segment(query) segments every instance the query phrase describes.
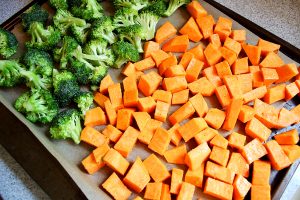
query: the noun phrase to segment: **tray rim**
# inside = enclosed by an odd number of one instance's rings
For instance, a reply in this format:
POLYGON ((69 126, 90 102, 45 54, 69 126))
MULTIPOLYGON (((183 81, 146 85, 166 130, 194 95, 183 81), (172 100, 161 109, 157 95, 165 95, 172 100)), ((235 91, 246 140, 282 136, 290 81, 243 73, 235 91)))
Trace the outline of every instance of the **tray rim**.
MULTIPOLYGON (((280 52, 284 54, 291 59, 299 63, 300 63, 300 49, 283 39, 279 37, 255 23, 251 21, 232 10, 222 5, 214 0, 202 0, 204 1, 212 6, 219 11, 233 19, 238 23, 253 32, 256 36, 281 45, 280 52)), ((284 175, 282 180, 280 184, 276 188, 276 190, 272 192, 272 199, 280 199, 282 195, 293 176, 295 172, 300 164, 300 159, 299 161, 294 162, 290 167, 286 169, 287 171, 284 175)), ((47 2, 47 0, 34 0, 29 3, 23 8, 1 24, 0 27, 1 27, 7 30, 10 30, 21 21, 20 16, 29 8, 36 3, 41 5, 47 2)), ((34 136, 38 141, 51 155, 64 170, 68 175, 71 179, 74 184, 84 193, 70 174, 61 163, 59 160, 62 159, 54 156, 44 143, 34 136)), ((5 102, 7 101, 0 96, 0 101, 5 107, 8 110, 23 124, 32 132, 31 128, 29 127, 18 118, 22 117, 24 115, 18 116, 21 115, 5 102)))

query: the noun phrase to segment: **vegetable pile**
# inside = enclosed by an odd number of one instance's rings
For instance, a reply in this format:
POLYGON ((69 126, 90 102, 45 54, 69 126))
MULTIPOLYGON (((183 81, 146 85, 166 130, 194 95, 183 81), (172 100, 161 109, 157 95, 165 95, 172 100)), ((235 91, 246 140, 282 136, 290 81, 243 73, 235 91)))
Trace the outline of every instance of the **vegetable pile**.
MULTIPOLYGON (((196 1, 169 0, 169 4, 162 0, 144 1, 113 0, 116 11, 113 17, 105 16, 99 3, 91 0, 53 0, 49 2, 58 10, 53 18, 54 25, 44 28, 44 20, 48 18, 43 10, 35 6, 23 16, 23 24, 33 39, 27 43, 28 50, 19 62, 12 60, 0 60, 1 86, 10 87, 23 82, 32 89, 20 96, 15 104, 16 109, 21 112, 32 122, 52 123, 50 130, 52 137, 58 139, 72 138, 75 143, 84 142, 95 148, 81 163, 89 174, 97 173, 105 165, 114 172, 100 185, 115 199, 126 199, 133 198, 132 192, 139 194, 133 199, 158 199, 162 200, 176 198, 180 200, 192 200, 196 189, 202 188, 205 194, 221 199, 243 199, 249 195, 254 199, 271 199, 271 188, 270 183, 271 169, 280 170, 287 168, 300 157, 299 134, 293 125, 300 122, 300 104, 290 110, 283 108, 278 109, 274 103, 282 101, 288 101, 300 94, 300 76, 296 63, 285 63, 278 54, 280 46, 260 38, 256 45, 246 44, 246 30, 233 30, 231 20, 220 16, 217 21, 196 1), (161 16, 169 16, 184 3, 191 17, 178 31, 169 20, 156 30, 156 25, 161 16), (153 153, 143 160, 138 155, 132 164, 127 159, 138 142, 144 144, 153 153), (114 82, 112 78, 107 72, 109 67, 118 68, 124 66, 122 73, 125 77, 121 83, 114 82), (80 90, 80 85, 92 85, 93 93, 80 90), (53 60, 60 66, 55 69, 51 55, 46 52, 52 49, 53 60), (212 98, 218 101, 216 106, 209 105, 212 98), (270 137, 273 130, 280 134, 270 137), (81 128, 81 119, 84 119, 84 129, 81 128), (208 44, 205 48, 200 42, 204 41, 208 44), (143 53, 143 60, 139 59, 139 53, 143 53), (236 132, 236 127, 244 127, 244 132, 241 128, 236 132), (228 133, 228 137, 222 136, 224 131, 228 133), (63 106, 68 108, 58 113, 63 106), (93 100, 97 105, 92 108, 93 100), (72 107, 71 101, 78 107, 72 107), (172 165, 172 171, 167 170, 172 165)), ((0 42, 8 51, 2 57, 9 57, 16 49, 16 44, 9 32, 3 31, 0 39, 8 42, 0 42)))

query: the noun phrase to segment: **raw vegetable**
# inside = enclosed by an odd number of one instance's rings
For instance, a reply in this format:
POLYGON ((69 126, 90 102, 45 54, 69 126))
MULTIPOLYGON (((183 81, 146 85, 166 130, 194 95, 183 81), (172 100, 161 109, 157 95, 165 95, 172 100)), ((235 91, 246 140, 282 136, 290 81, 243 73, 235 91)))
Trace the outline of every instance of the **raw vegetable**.
POLYGON ((17 52, 18 46, 18 42, 14 34, 10 32, 5 30, 2 28, 0 28, 0 55, 4 58, 8 58, 15 54, 17 52))

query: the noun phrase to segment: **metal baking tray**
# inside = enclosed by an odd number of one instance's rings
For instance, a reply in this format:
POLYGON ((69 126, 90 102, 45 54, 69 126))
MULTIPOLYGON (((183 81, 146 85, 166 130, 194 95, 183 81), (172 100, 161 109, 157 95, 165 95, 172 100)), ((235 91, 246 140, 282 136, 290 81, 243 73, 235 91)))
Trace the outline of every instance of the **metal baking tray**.
MULTIPOLYGON (((0 101, 2 104, 0 108, 3 113, 0 119, 1 127, 0 142, 21 164, 34 178, 52 198, 83 199, 81 198, 96 199, 110 199, 110 196, 101 189, 99 189, 99 185, 108 177, 111 172, 108 168, 104 168, 93 175, 88 175, 82 168, 80 164, 81 160, 91 152, 92 148, 84 144, 76 145, 69 141, 55 141, 50 139, 48 133, 48 127, 33 124, 26 120, 23 115, 17 112, 13 107, 13 103, 20 93, 25 90, 24 86, 10 89, 0 89, 0 101), (50 158, 44 163, 52 163, 48 166, 41 162, 38 166, 32 166, 29 161, 31 154, 19 153, 24 150, 37 149, 36 156, 46 156, 50 158), (55 183, 61 185, 62 181, 64 183, 65 195, 55 183), (34 146, 29 146, 23 143, 22 140, 31 142, 34 146), (42 178, 49 177, 49 183, 42 178), (39 169, 38 173, 31 169, 39 169), (13 127, 4 128, 9 124, 13 127), (39 170, 42 166, 46 170, 39 170), (54 181, 55 177, 59 180, 54 181)), ((251 44, 256 44, 258 37, 280 44, 281 48, 279 53, 286 63, 295 62, 299 66, 300 56, 300 50, 292 45, 255 24, 229 9, 212 0, 200 1, 204 8, 216 19, 220 16, 230 17, 233 21, 233 29, 247 29, 247 42, 251 44)), ((272 199, 280 199, 282 194, 298 166, 300 162, 298 160, 290 167, 279 172, 273 170, 271 175, 272 199)), ((28 8, 36 2, 40 3, 47 9, 51 10, 45 1, 34 1, 27 6, 1 25, 4 28, 13 32, 21 43, 18 55, 25 49, 23 44, 27 37, 22 30, 21 21, 19 16, 28 8)), ((178 28, 182 26, 189 16, 185 9, 181 8, 174 13, 171 17, 160 20, 158 27, 168 20, 178 28)), ((144 159, 150 152, 146 150, 143 144, 137 144, 134 150, 129 157, 130 162, 139 154, 144 159)), ((280 105, 290 109, 299 103, 298 97, 284 104, 281 101, 280 105)), ((111 76, 117 81, 121 80, 119 74, 121 70, 110 70, 111 76)), ((213 199, 205 195, 198 188, 195 196, 205 199, 213 199)), ((112 10, 108 2, 104 2, 105 10, 112 10)), ((299 124, 292 127, 299 129, 299 124)), ((273 131, 272 136, 278 132, 273 131)), ((213 100, 209 100, 214 105, 213 100)), ((286 129, 291 129, 291 126, 286 129)), ((45 160, 39 159, 43 162, 45 160)))

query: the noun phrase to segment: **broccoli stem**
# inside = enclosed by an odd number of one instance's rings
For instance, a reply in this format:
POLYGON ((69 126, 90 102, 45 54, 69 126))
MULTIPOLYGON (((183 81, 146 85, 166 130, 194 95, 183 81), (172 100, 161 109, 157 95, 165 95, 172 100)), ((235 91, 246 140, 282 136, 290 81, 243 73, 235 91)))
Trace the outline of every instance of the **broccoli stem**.
POLYGON ((28 84, 33 86, 38 89, 42 88, 44 89, 48 89, 47 85, 42 81, 43 79, 36 74, 30 71, 22 70, 21 69, 20 74, 23 76, 28 80, 28 84))
POLYGON ((128 61, 127 59, 119 58, 117 58, 113 66, 115 68, 119 68, 128 61))
POLYGON ((43 24, 41 24, 37 22, 31 25, 30 30, 33 41, 35 41, 39 43, 44 41, 51 35, 48 30, 45 30, 42 25, 43 24))
POLYGON ((111 44, 112 44, 116 42, 116 38, 113 32, 107 32, 101 36, 111 44))

